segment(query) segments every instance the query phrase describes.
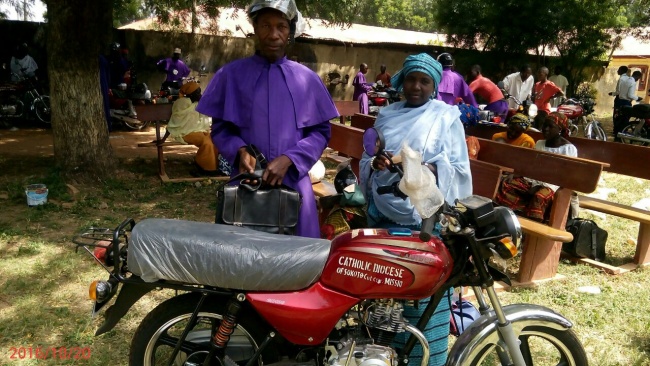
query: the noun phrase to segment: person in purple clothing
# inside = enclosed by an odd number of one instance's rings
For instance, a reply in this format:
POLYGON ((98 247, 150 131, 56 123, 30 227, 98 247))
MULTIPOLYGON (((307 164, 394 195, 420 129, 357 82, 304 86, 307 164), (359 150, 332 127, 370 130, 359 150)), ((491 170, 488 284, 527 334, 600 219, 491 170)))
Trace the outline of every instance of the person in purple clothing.
POLYGON ((478 107, 474 95, 465 81, 462 76, 453 70, 453 57, 448 53, 443 53, 438 56, 437 61, 442 65, 443 69, 442 79, 438 88, 438 92, 437 99, 442 101, 450 105, 457 105, 460 98, 464 104, 468 104, 474 107, 478 107))
POLYGON ((366 81, 365 75, 368 71, 368 67, 366 63, 361 63, 359 71, 353 80, 354 91, 353 98, 354 101, 359 101, 359 112, 363 114, 369 114, 368 92, 372 90, 371 86, 367 84, 367 79, 366 81))
POLYGON ((295 35, 298 21, 301 17, 293 0, 281 0, 273 1, 255 0, 248 8, 247 13, 253 25, 258 50, 255 55, 226 64, 213 77, 196 109, 200 113, 213 117, 211 135, 215 144, 233 168, 233 175, 245 172, 252 173, 255 165, 255 158, 246 151, 247 144, 254 144, 269 162, 262 176, 264 182, 271 185, 283 184, 297 190, 302 197, 299 220, 296 229, 296 235, 316 238, 320 237, 316 204, 308 172, 320 157, 330 139, 330 119, 338 117, 338 113, 329 93, 319 76, 305 66, 287 59, 285 52, 286 46, 295 35))
POLYGON ((188 66, 180 59, 181 55, 181 48, 175 48, 172 57, 160 60, 157 64, 158 69, 166 73, 166 78, 163 83, 163 87, 171 86, 179 89, 182 84, 182 79, 190 75, 190 70, 188 66))

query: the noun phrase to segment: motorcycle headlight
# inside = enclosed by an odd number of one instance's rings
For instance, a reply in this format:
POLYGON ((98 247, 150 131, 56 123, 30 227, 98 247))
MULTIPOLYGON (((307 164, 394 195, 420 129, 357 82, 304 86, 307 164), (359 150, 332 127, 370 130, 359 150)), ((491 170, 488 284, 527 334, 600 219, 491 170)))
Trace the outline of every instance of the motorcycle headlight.
POLYGON ((507 259, 512 257, 517 253, 516 249, 522 237, 522 232, 520 224, 514 212, 509 208, 501 206, 494 207, 495 225, 496 232, 501 234, 510 233, 510 240, 503 241, 503 238, 497 245, 503 248, 496 247, 498 253, 503 257, 507 259))
POLYGON ((528 113, 529 117, 533 117, 534 118, 538 113, 538 108, 535 104, 531 104, 528 109, 528 113))

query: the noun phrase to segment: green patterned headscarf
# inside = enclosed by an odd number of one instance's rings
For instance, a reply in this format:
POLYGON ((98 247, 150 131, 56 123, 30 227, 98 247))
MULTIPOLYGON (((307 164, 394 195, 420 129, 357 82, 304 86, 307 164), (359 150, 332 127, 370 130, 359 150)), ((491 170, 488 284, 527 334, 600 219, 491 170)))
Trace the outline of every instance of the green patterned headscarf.
POLYGON ((391 79, 391 83, 395 89, 402 93, 404 78, 409 74, 413 72, 421 72, 431 77, 434 82, 434 92, 431 97, 437 95, 438 86, 442 77, 442 68, 441 64, 428 54, 424 53, 422 53, 415 55, 411 55, 407 57, 403 64, 403 68, 394 75, 391 79))

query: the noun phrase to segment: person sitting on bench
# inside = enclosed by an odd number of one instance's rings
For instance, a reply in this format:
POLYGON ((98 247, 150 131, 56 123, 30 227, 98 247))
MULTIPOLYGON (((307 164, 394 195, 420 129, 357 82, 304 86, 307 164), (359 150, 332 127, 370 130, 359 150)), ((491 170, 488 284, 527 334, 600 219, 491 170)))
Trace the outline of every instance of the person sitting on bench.
POLYGON ((210 135, 210 131, 211 123, 210 118, 197 112, 196 107, 201 97, 201 88, 197 82, 192 81, 182 85, 179 91, 179 99, 175 101, 172 107, 172 114, 167 125, 166 132, 160 143, 162 143, 170 136, 175 141, 185 144, 191 144, 199 148, 194 160, 197 170, 190 173, 195 176, 229 176, 231 172, 228 163, 220 156, 218 148, 214 145, 210 135))
POLYGON ((531 126, 531 122, 528 116, 521 113, 517 113, 509 120, 507 127, 507 131, 496 133, 492 136, 492 140, 499 142, 503 142, 511 145, 532 148, 535 146, 535 141, 531 136, 525 133, 531 126))
MULTIPOLYGON (((519 214, 536 221, 542 222, 548 220, 548 214, 555 191, 559 187, 520 176, 508 175, 503 180, 494 201, 498 204, 509 207, 519 214)), ((543 140, 539 140, 535 145, 535 149, 573 157, 577 157, 577 148, 565 138, 568 136, 568 118, 563 114, 554 111, 546 116, 542 125, 543 140)), ((577 197, 574 193, 571 202, 571 217, 577 217, 578 207, 577 197)))

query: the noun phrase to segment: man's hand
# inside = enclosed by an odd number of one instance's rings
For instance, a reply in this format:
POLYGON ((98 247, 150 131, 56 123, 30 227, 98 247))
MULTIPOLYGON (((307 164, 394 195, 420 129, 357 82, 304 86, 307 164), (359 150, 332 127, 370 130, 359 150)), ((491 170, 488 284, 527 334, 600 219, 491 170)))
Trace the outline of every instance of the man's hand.
MULTIPOLYGON (((256 165, 256 158, 250 154, 248 152, 246 147, 241 147, 239 150, 239 174, 253 173, 256 165)), ((241 183, 253 185, 254 186, 258 184, 258 180, 244 179, 241 183)))
POLYGON ((269 163, 262 177, 263 181, 264 182, 272 186, 277 186, 281 185, 284 177, 288 169, 293 163, 286 155, 281 155, 269 163))

